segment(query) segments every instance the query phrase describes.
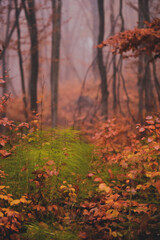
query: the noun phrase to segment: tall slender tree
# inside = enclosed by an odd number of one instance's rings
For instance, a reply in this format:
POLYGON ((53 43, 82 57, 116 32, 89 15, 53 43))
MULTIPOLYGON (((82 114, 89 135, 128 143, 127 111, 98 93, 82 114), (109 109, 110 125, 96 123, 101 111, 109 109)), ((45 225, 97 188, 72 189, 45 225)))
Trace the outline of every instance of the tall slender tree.
POLYGON ((17 33, 17 49, 19 61, 19 65, 21 78, 21 83, 23 98, 24 109, 24 113, 26 121, 28 120, 27 105, 26 92, 25 85, 24 72, 23 65, 23 61, 21 49, 21 34, 19 22, 18 5, 18 0, 14 0, 15 6, 15 15, 16 19, 17 33))
MULTIPOLYGON (((108 118, 108 97, 109 95, 107 83, 106 69, 103 58, 103 49, 101 48, 97 48, 97 61, 100 74, 101 82, 101 113, 104 119, 104 120, 108 118)), ((98 40, 98 44, 100 44, 103 42, 104 38, 105 21, 104 6, 104 1, 102 0, 97 0, 98 5, 99 21, 99 31, 98 40)))
MULTIPOLYGON (((4 49, 4 47, 3 45, 2 56, 1 54, 2 62, 2 72, 3 80, 4 80, 2 93, 3 95, 7 94, 8 82, 8 77, 6 77, 7 73, 7 53, 4 49)), ((7 12, 6 19, 6 26, 5 28, 3 25, 2 30, 3 33, 1 34, 4 34, 4 46, 5 44, 6 40, 7 41, 9 33, 10 26, 11 22, 10 17, 11 19, 11 8, 12 10, 11 4, 11 0, 8 0, 7 12)), ((4 110, 0 115, 1 119, 2 118, 6 117, 6 108, 4 108, 4 110)), ((0 132, 6 131, 5 130, 5 129, 3 125, 0 125, 0 132)), ((2 3, 0 1, 0 8, 2 3)))
POLYGON ((31 111, 35 112, 36 114, 37 110, 37 85, 38 79, 39 61, 38 40, 38 34, 36 18, 35 7, 35 0, 25 0, 27 1, 22 0, 23 8, 24 6, 25 15, 27 20, 29 33, 30 37, 30 74, 29 85, 30 103, 30 107, 31 111))
MULTIPOLYGON (((93 23, 92 32, 93 46, 96 46, 97 45, 98 29, 99 31, 98 24, 99 26, 98 16, 99 18, 98 13, 98 7, 97 0, 89 0, 91 7, 92 19, 93 23)), ((94 81, 96 81, 97 80, 99 76, 97 62, 97 52, 95 47, 93 47, 92 50, 92 57, 93 61, 94 59, 96 60, 94 61, 93 62, 92 69, 94 81)))
MULTIPOLYGON (((138 69, 138 81, 139 101, 139 108, 138 117, 141 121, 143 117, 144 101, 144 95, 145 97, 145 108, 147 113, 151 112, 153 110, 154 104, 154 97, 152 89, 151 74, 150 68, 150 64, 149 59, 150 61, 151 56, 145 55, 141 55, 139 56, 138 69)), ((149 0, 138 0, 138 16, 139 20, 138 24, 139 28, 144 28, 144 21, 146 21, 150 22, 149 7, 149 0)))
MULTIPOLYGON (((113 96, 113 107, 114 113, 116 113, 117 101, 117 94, 116 89, 117 75, 116 77, 117 73, 116 60, 116 55, 114 55, 112 56, 112 60, 113 76, 113 82, 112 86, 113 96)), ((115 34, 115 23, 114 8, 114 0, 110 0, 110 15, 111 31, 111 36, 115 34)))
POLYGON ((60 46, 61 33, 60 28, 61 30, 61 0, 51 0, 52 2, 52 41, 51 60, 51 72, 50 76, 51 90, 51 115, 52 127, 56 127, 57 125, 57 120, 58 100, 58 84, 59 66, 60 46))

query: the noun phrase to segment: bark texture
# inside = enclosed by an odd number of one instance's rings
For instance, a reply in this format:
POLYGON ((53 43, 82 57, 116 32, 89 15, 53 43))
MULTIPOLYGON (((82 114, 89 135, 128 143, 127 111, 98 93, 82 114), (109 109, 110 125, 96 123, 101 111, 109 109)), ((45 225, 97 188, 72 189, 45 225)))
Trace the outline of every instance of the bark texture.
MULTIPOLYGON (((101 82, 101 96, 102 96, 101 100, 101 104, 102 108, 101 109, 101 113, 105 121, 108 117, 108 98, 109 94, 107 84, 106 68, 104 64, 103 55, 103 48, 98 48, 97 57, 97 62, 100 74, 101 82)), ((104 1, 102 0, 97 0, 98 5, 99 21, 99 31, 98 40, 98 44, 102 43, 102 42, 104 39, 105 18, 104 11, 104 1)))
POLYGON ((61 0, 52 0, 52 41, 51 60, 51 72, 50 76, 51 90, 51 116, 52 126, 53 128, 57 126, 57 120, 58 102, 58 84, 59 66, 60 46, 60 42, 61 36, 60 32, 61 22, 61 0))
POLYGON ((35 0, 27 0, 28 8, 25 4, 25 2, 23 2, 23 4, 27 21, 28 25, 29 32, 31 45, 30 46, 30 74, 29 85, 30 103, 30 108, 33 113, 36 113, 37 111, 37 85, 38 79, 39 61, 38 40, 38 34, 36 18, 35 7, 35 0))
MULTIPOLYGON (((153 88, 152 84, 151 79, 150 62, 151 56, 145 55, 141 55, 140 57, 139 55, 138 72, 138 86, 139 98, 139 102, 138 119, 142 121, 143 117, 143 111, 145 107, 145 109, 147 114, 152 112, 155 106, 155 100, 153 92, 153 88)), ((144 21, 146 21, 150 22, 149 5, 149 0, 139 0, 138 3, 139 8, 138 9, 138 14, 139 20, 138 24, 139 28, 143 28, 144 26, 144 21)))

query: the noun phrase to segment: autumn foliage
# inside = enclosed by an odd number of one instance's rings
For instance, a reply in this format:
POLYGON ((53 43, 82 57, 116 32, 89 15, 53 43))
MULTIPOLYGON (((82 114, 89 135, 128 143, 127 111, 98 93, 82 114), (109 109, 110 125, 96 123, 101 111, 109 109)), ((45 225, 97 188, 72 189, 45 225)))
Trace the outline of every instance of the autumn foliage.
MULTIPOLYGON (((61 237, 68 233, 74 239, 131 239, 158 239, 159 235, 159 213, 160 208, 159 204, 160 192, 160 170, 159 166, 160 152, 160 120, 158 115, 154 116, 147 116, 143 124, 137 124, 134 129, 128 124, 123 125, 116 118, 97 125, 96 130, 92 142, 94 145, 94 151, 90 158, 90 168, 85 176, 72 172, 70 180, 62 178, 65 164, 46 158, 45 163, 36 165, 31 177, 28 176, 29 188, 27 192, 18 198, 10 193, 10 188, 5 183, 5 179, 9 177, 4 172, 2 168, 0 171, 0 229, 1 239, 9 239, 13 240, 24 239, 39 239, 39 237, 49 239, 62 239, 61 237)), ((40 145, 40 151, 42 151, 43 147, 51 144, 47 134, 47 141, 41 137, 42 132, 38 133, 38 129, 28 124, 24 123, 16 124, 6 118, 1 118, 0 123, 5 127, 6 131, 1 137, 1 148, 0 152, 2 161, 15 154, 15 149, 24 142, 23 147, 28 144, 30 148, 36 141, 36 146, 40 145)), ((61 139, 63 146, 59 159, 63 157, 69 161, 67 147, 67 140, 71 134, 70 132, 67 138, 61 139)), ((21 170, 21 177, 29 170, 26 164, 21 170)), ((61 137, 54 133, 53 142, 61 137)), ((77 134, 73 141, 79 141, 77 134)))
POLYGON ((103 42, 97 47, 101 47, 100 48, 104 46, 109 45, 113 47, 113 53, 118 53, 123 54, 131 50, 133 52, 133 56, 138 56, 143 53, 152 54, 153 54, 155 59, 160 57, 160 19, 156 17, 151 23, 145 22, 147 28, 143 28, 139 29, 140 28, 136 28, 133 30, 127 30, 123 32, 118 33, 114 36, 111 37, 103 42))

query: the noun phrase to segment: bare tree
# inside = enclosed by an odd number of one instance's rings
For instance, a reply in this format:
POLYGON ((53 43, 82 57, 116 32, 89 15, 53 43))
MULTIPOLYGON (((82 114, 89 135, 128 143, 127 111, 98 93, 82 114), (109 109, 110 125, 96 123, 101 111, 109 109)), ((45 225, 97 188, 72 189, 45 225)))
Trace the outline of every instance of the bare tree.
MULTIPOLYGON (((16 21, 15 19, 14 23, 11 28, 9 32, 9 26, 8 29, 8 33, 6 38, 4 42, 3 48, 0 54, 0 59, 2 59, 4 54, 5 54, 6 51, 9 45, 11 39, 13 35, 14 31, 16 28, 16 21)), ((18 17, 20 14, 22 9, 22 5, 25 0, 21 0, 22 2, 22 3, 19 9, 18 10, 18 17)), ((9 10, 8 12, 10 12, 9 10)))
MULTIPOLYGON (((138 117, 141 121, 143 117, 144 102, 143 97, 144 94, 145 96, 145 108, 148 113, 152 111, 154 106, 155 106, 155 102, 153 92, 151 80, 150 62, 149 61, 151 57, 152 56, 145 55, 141 55, 140 57, 139 55, 138 72, 138 80, 139 100, 139 108, 138 117)), ((138 3, 139 8, 138 11, 139 22, 138 23, 139 28, 143 28, 144 26, 144 21, 146 21, 150 22, 149 9, 149 0, 139 0, 138 3)))
POLYGON ((51 73, 50 77, 51 89, 51 113, 52 127, 56 127, 57 125, 57 119, 58 99, 58 83, 59 65, 60 45, 61 33, 60 35, 61 19, 61 0, 52 0, 52 41, 51 60, 51 73))
MULTIPOLYGON (((3 29, 5 29, 5 37, 4 44, 3 48, 5 45, 6 40, 7 42, 10 26, 11 22, 10 17, 11 19, 11 0, 8 0, 7 12, 6 19, 6 27, 4 28, 3 26, 3 29)), ((7 86, 8 84, 6 76, 7 75, 6 73, 7 69, 6 65, 7 65, 6 55, 6 51, 4 51, 4 53, 2 56, 2 67, 3 75, 3 79, 5 82, 3 85, 3 94, 7 93, 7 86)), ((2 49, 4 50, 4 48, 2 49)))
POLYGON ((93 26, 91 30, 92 30, 93 42, 92 55, 92 59, 94 59, 97 61, 93 61, 92 72, 93 70, 93 77, 95 81, 97 80, 99 76, 98 72, 97 59, 94 58, 97 56, 97 52, 95 47, 93 46, 96 46, 97 42, 98 32, 98 23, 99 25, 98 18, 98 5, 96 0, 89 0, 91 6, 91 10, 93 22, 93 26))
POLYGON ((19 23, 18 5, 18 1, 16 0, 14 0, 15 6, 15 15, 16 19, 17 33, 17 49, 19 60, 19 64, 21 79, 21 83, 23 98, 24 109, 24 113, 26 121, 28 120, 27 105, 26 92, 25 85, 24 72, 23 65, 23 61, 21 49, 21 33, 19 23))
MULTIPOLYGON (((116 55, 113 55, 112 59, 113 75, 113 82, 112 86, 113 96, 113 107, 114 113, 116 113, 117 101, 116 85, 117 79, 117 75, 116 77, 117 73, 116 60, 116 55)), ((114 0, 111 0, 110 3, 110 14, 111 30, 111 36, 115 34, 115 23, 114 8, 114 0)))
MULTIPOLYGON (((97 61, 100 74, 101 82, 101 107, 101 113, 104 119, 104 120, 108 118, 108 97, 109 95, 107 83, 106 68, 104 64, 102 48, 97 48, 97 61)), ((98 44, 102 43, 104 39, 105 18, 104 11, 104 1, 102 0, 97 0, 98 5, 99 19, 99 31, 98 40, 98 44)))
MULTIPOLYGON (((4 82, 3 85, 3 91, 2 93, 3 95, 7 94, 8 80, 7 82, 8 78, 7 76, 6 78, 7 72, 7 55, 5 49, 4 51, 4 47, 3 45, 2 56, 1 54, 2 64, 2 74, 4 82)), ((11 13, 11 0, 8 0, 7 12, 6 19, 6 27, 2 27, 2 31, 4 31, 4 37, 5 37, 4 41, 4 45, 8 38, 10 26, 11 20, 10 21, 11 13)), ((0 115, 1 119, 2 118, 6 117, 6 108, 4 104, 4 110, 0 115)), ((1 132, 5 131, 5 127, 2 125, 0 125, 0 132, 1 132)), ((0 8, 1 6, 1 1, 0 3, 0 8)))
POLYGON ((30 103, 30 107, 31 111, 35 112, 36 114, 37 110, 37 85, 38 79, 39 61, 38 40, 38 34, 36 18, 35 11, 35 0, 27 0, 26 2, 22 1, 25 13, 26 19, 27 19, 28 27, 30 38, 31 45, 30 46, 30 74, 29 85, 30 103))

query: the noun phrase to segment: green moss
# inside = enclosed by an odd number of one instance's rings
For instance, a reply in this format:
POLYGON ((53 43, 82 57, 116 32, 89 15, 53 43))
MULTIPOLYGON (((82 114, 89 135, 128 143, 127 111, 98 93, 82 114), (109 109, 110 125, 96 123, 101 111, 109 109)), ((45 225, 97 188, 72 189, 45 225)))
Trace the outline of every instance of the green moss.
POLYGON ((77 240, 79 239, 76 233, 75 233, 69 229, 67 229, 67 228, 60 231, 61 230, 52 229, 45 223, 40 223, 36 222, 28 225, 26 225, 26 233, 22 235, 24 240, 45 240, 43 239, 50 240, 52 239, 57 240, 77 240))
POLYGON ((8 175, 6 179, 6 184, 10 185, 10 192, 17 196, 17 197, 24 193, 28 192, 31 182, 30 184, 28 180, 32 178, 33 176, 32 172, 37 169, 43 165, 49 160, 53 160, 56 164, 59 169, 58 181, 61 183, 65 180, 69 183, 76 184, 78 177, 82 179, 86 176, 89 170, 91 164, 93 147, 91 145, 87 144, 80 140, 79 134, 77 131, 69 130, 61 130, 51 131, 53 130, 46 132, 39 132, 29 135, 28 138, 21 142, 17 148, 14 154, 2 161, 2 165, 3 169, 8 175))

